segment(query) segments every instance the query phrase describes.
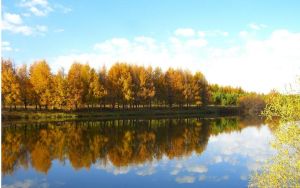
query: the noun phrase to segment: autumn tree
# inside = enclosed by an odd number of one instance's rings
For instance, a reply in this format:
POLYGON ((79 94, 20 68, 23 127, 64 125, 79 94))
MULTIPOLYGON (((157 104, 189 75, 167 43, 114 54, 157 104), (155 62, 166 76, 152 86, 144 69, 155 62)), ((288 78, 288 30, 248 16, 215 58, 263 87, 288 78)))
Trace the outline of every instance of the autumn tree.
POLYGON ((241 108, 243 112, 244 113, 248 115, 260 115, 264 108, 265 108, 266 104, 265 100, 264 100, 263 96, 253 93, 248 95, 242 96, 238 99, 238 104, 241 108))
POLYGON ((155 94, 154 99, 159 105, 165 103, 167 100, 167 91, 165 86, 166 86, 165 80, 165 76, 161 68, 157 67, 153 72, 153 77, 152 77, 155 90, 155 94))
POLYGON ((70 108, 75 107, 76 110, 80 105, 84 104, 83 103, 84 95, 84 84, 81 72, 82 66, 81 64, 77 63, 73 63, 69 71, 67 76, 68 92, 68 105, 70 108))
POLYGON ((91 104, 93 106, 95 104, 99 103, 100 99, 106 95, 106 91, 103 85, 100 84, 100 79, 98 75, 94 69, 91 69, 90 74, 89 86, 88 91, 88 104, 91 104))
POLYGON ((153 80, 152 72, 152 68, 150 67, 146 68, 141 66, 136 66, 132 68, 134 68, 136 73, 135 77, 136 77, 135 81, 136 80, 134 85, 136 86, 136 98, 137 98, 139 102, 143 101, 143 105, 149 103, 151 109, 151 102, 155 94, 155 88, 153 80))
POLYGON ((100 100, 101 101, 100 104, 100 108, 101 106, 102 104, 105 109, 106 105, 106 102, 110 101, 109 100, 109 96, 111 95, 108 95, 109 89, 109 84, 110 84, 108 79, 107 70, 105 66, 102 66, 99 71, 98 76, 99 74, 99 80, 100 84, 103 88, 104 90, 102 91, 104 91, 103 95, 100 100))
POLYGON ((19 68, 17 70, 17 75, 18 81, 21 87, 20 88, 20 92, 21 100, 23 104, 25 109, 27 109, 27 107, 31 100, 33 93, 32 86, 30 80, 28 69, 26 63, 19 68))
POLYGON ((169 106, 170 108, 175 103, 182 105, 184 100, 183 92, 184 88, 184 81, 183 72, 180 70, 175 70, 171 68, 169 68, 165 74, 165 81, 167 93, 167 98, 169 106))
POLYGON ((46 109, 51 103, 52 99, 52 83, 52 79, 53 77, 49 66, 45 60, 40 60, 42 61, 38 61, 31 65, 30 70, 30 82, 32 85, 35 97, 36 102, 41 108, 41 105, 45 106, 46 109))
POLYGON ((13 104, 15 107, 21 100, 21 96, 20 87, 16 73, 15 69, 13 66, 12 62, 9 60, 3 60, 2 58, 2 62, 1 66, 2 70, 1 78, 2 82, 1 86, 2 102, 3 106, 8 105, 10 106, 10 110, 13 104))
POLYGON ((83 104, 88 104, 89 99, 88 97, 90 81, 91 80, 90 77, 91 77, 90 73, 91 69, 89 65, 87 64, 83 65, 81 65, 80 71, 81 77, 81 81, 83 84, 83 94, 82 98, 83 100, 83 104))
POLYGON ((194 95, 195 93, 193 91, 193 76, 189 71, 185 71, 183 74, 184 78, 183 93, 183 95, 187 106, 188 108, 190 104, 194 102, 194 95))
POLYGON ((204 76, 201 72, 196 72, 194 76, 193 77, 193 93, 195 104, 198 106, 208 105, 209 95, 208 85, 207 81, 204 76))
POLYGON ((108 73, 108 77, 110 81, 110 94, 112 98, 112 105, 114 108, 116 101, 119 107, 120 102, 121 103, 122 103, 124 108, 125 103, 127 103, 132 102, 133 98, 133 82, 130 67, 128 64, 122 63, 117 63, 111 67, 108 73))
MULTIPOLYGON (((249 187, 300 187, 300 139, 300 99, 299 90, 297 90, 286 94, 282 94, 275 92, 270 93, 267 97, 266 106, 262 114, 269 120, 275 119, 279 119, 279 124, 274 133, 274 137, 270 144, 276 151, 272 157, 265 161, 263 165, 256 171, 254 171, 250 179, 249 187)), ((300 85, 300 78, 298 82, 300 85)))
POLYGON ((122 70, 120 80, 119 80, 122 86, 123 100, 123 109, 125 104, 125 103, 129 103, 133 101, 134 100, 133 95, 133 83, 131 71, 131 67, 130 66, 126 64, 122 64, 121 69, 122 70))
POLYGON ((66 76, 63 68, 61 68, 56 75, 53 76, 53 88, 55 88, 53 91, 52 105, 56 108, 63 108, 67 103, 67 90, 68 88, 66 76))

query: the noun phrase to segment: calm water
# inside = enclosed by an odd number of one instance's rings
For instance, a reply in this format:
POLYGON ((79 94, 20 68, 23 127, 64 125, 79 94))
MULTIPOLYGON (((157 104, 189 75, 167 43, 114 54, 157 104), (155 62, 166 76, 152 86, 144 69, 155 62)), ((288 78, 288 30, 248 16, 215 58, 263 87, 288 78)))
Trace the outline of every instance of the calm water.
POLYGON ((257 120, 245 120, 238 118, 229 118, 207 119, 190 118, 186 119, 117 120, 47 123, 33 123, 26 125, 16 125, 12 124, 8 127, 2 127, 2 187, 118 187, 246 187, 250 173, 261 165, 264 160, 274 153, 269 146, 269 142, 272 137, 272 133, 268 126, 257 120))

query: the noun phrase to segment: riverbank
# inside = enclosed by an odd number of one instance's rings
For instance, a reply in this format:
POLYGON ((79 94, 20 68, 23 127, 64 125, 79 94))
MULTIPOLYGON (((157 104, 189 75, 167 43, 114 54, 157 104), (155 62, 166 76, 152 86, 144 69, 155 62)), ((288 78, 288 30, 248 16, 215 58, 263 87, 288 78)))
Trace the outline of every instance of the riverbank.
POLYGON ((120 118, 137 117, 163 117, 167 116, 169 117, 184 116, 188 117, 193 116, 213 116, 221 116, 240 115, 240 108, 236 106, 207 106, 198 108, 194 107, 186 108, 156 108, 148 109, 150 108, 128 109, 84 109, 76 111, 64 111, 44 110, 40 111, 30 110, 18 110, 12 111, 6 110, 2 110, 2 121, 6 122, 9 121, 21 121, 19 120, 28 121, 60 121, 69 120, 92 119, 116 119, 120 118))

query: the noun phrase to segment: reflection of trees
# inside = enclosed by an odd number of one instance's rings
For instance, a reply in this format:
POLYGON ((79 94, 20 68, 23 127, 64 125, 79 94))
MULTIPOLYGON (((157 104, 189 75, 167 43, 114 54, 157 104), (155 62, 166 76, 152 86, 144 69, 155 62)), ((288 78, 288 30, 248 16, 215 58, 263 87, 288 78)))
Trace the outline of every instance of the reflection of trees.
POLYGON ((165 156, 171 159, 177 157, 187 156, 194 152, 201 154, 205 149, 210 135, 216 135, 223 132, 228 132, 240 130, 245 126, 245 123, 236 119, 228 119, 206 120, 193 118, 191 119, 166 119, 144 120, 113 120, 82 122, 72 122, 40 124, 20 126, 13 125, 2 129, 2 174, 10 174, 21 166, 27 168, 30 164, 39 172, 47 173, 51 166, 51 161, 55 159, 63 162, 67 158, 75 169, 88 168, 93 164, 100 161, 105 164, 109 161, 117 167, 140 164, 149 161, 158 160, 165 156))

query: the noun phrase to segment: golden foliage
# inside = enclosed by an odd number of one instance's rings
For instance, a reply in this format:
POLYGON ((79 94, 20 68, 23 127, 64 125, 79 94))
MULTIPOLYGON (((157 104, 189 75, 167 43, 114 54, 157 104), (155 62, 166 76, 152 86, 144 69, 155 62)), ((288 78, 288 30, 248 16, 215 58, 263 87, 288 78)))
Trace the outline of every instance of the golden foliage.
POLYGON ((279 118, 280 124, 278 128, 274 131, 275 139, 271 142, 272 146, 277 152, 275 156, 268 160, 264 166, 257 172, 255 172, 251 179, 250 183, 250 187, 300 187, 300 126, 299 122, 300 118, 300 96, 295 94, 285 95, 274 92, 268 96, 267 105, 263 113, 268 119, 279 118))

